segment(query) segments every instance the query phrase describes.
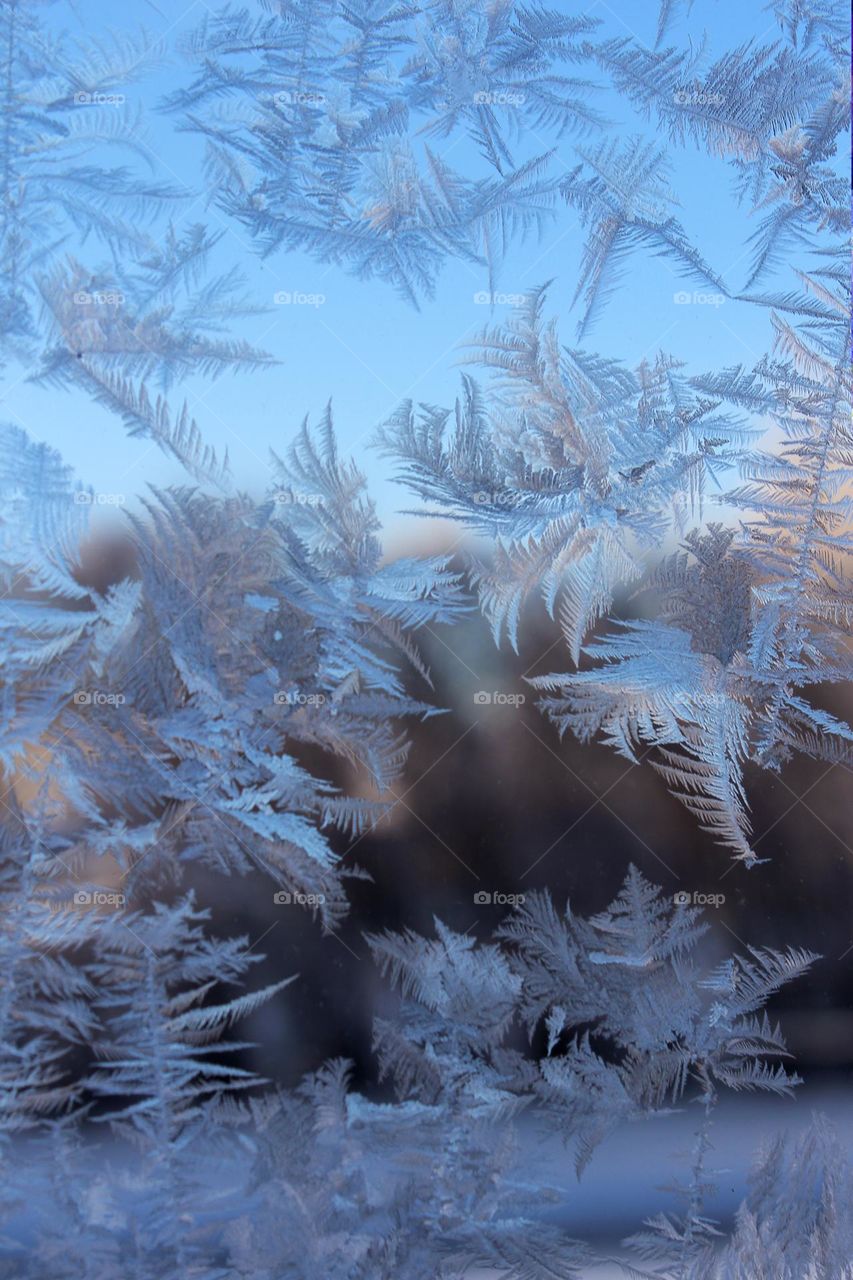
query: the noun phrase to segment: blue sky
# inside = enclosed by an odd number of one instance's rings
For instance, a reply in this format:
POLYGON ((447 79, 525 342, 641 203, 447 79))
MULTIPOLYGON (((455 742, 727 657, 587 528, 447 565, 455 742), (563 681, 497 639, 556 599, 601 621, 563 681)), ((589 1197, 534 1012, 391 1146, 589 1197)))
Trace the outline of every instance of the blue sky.
MULTIPOLYGON (((187 81, 191 73, 174 49, 177 38, 200 22, 207 5, 173 6, 164 13, 143 0, 130 0, 119 8, 99 0, 84 0, 73 7, 61 1, 44 12, 51 24, 94 37, 119 22, 125 31, 144 26, 152 36, 162 35, 170 49, 169 60, 125 91, 130 104, 140 103, 147 118, 146 142, 155 173, 187 191, 175 210, 175 223, 203 221, 225 233, 218 250, 218 267, 240 266, 252 295, 271 309, 236 329, 283 362, 275 370, 186 383, 183 390, 206 438, 218 449, 228 448, 238 484, 257 491, 268 483, 268 448, 282 451, 306 414, 314 421, 331 397, 342 449, 352 451, 367 472, 383 521, 395 537, 401 529, 394 510, 408 504, 405 493, 388 483, 389 464, 365 448, 372 432, 405 397, 451 405, 459 384, 460 344, 510 310, 476 303, 475 295, 488 287, 485 273, 466 263, 447 262, 433 298, 418 313, 382 282, 360 282, 339 268, 319 265, 303 253, 281 253, 261 264, 244 232, 207 203, 202 173, 203 143, 196 135, 177 132, 175 120, 155 110, 164 93, 187 81), (274 305, 278 291, 323 296, 321 305, 274 305)), ((695 287, 674 274, 668 262, 639 253, 630 259, 623 284, 583 343, 585 347, 633 364, 663 349, 685 361, 690 372, 757 360, 769 344, 767 311, 728 300, 723 306, 675 304, 675 293, 695 287)), ((127 493, 130 503, 149 483, 182 482, 183 474, 148 441, 128 439, 120 423, 82 397, 26 385, 22 369, 10 364, 1 374, 2 415, 59 448, 83 479, 101 493, 127 493)), ((682 206, 676 211, 690 238, 733 291, 744 285, 748 258, 745 242, 754 225, 733 196, 731 171, 725 163, 696 150, 671 148, 672 184, 682 206)), ((514 246, 500 273, 499 291, 513 295, 551 278, 550 309, 559 319, 562 342, 575 345, 578 310, 570 307, 584 237, 576 213, 559 204, 542 240, 514 246)), ((689 17, 682 15, 672 37, 678 44, 708 36, 710 55, 753 38, 769 43, 778 32, 772 13, 754 0, 696 0, 689 17)), ((603 34, 630 34, 653 43, 658 6, 653 0, 589 4, 584 11, 601 19, 603 34)), ((635 116, 622 98, 602 90, 595 103, 621 133, 654 138, 654 125, 635 116)), ((442 143, 439 148, 458 169, 482 165, 467 143, 442 143)), ((577 163, 571 136, 556 145, 555 172, 567 171, 577 163)), ((554 140, 530 138, 530 154, 546 149, 554 140)), ((582 5, 557 3, 571 13, 584 12, 582 5)))

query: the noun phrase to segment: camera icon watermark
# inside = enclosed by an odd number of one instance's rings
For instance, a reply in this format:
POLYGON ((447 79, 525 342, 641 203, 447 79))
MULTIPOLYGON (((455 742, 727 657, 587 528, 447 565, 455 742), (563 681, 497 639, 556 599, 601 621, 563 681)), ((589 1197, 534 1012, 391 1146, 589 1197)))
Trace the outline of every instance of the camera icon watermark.
POLYGON ((705 305, 718 307, 726 303, 725 295, 721 293, 707 293, 699 291, 678 291, 673 296, 674 305, 705 305))
POLYGON ((122 493, 93 492, 89 490, 75 490, 73 502, 78 505, 119 506, 124 505, 126 501, 126 495, 122 493))
POLYGON ((73 293, 73 302, 79 306, 102 305, 119 306, 125 302, 125 295, 119 291, 89 291, 81 290, 73 293))
POLYGON ((297 690, 277 690, 272 701, 277 705, 294 706, 323 706, 327 701, 326 695, 322 693, 307 693, 297 690))
POLYGON ((473 294, 473 302, 477 305, 500 305, 521 306, 525 301, 526 295, 522 293, 510 293, 490 291, 478 291, 473 294))
POLYGON ((284 488, 279 488, 272 493, 272 500, 279 505, 318 506, 324 501, 322 495, 304 493, 284 488))
POLYGON ((273 298, 274 305, 312 306, 318 308, 326 302, 326 295, 319 293, 311 293, 300 291, 279 290, 274 293, 273 298))
POLYGON ((474 93, 472 101, 475 105, 492 106, 523 106, 527 99, 525 94, 515 91, 479 91, 474 93))
POLYGON ((314 907, 324 905, 326 900, 325 895, 321 893, 308 893, 281 891, 276 891, 273 895, 274 904, 279 906, 292 905, 314 907))
POLYGON ((78 907, 108 907, 116 909, 126 906, 126 898, 124 894, 105 890, 79 890, 74 893, 73 904, 78 907))
POLYGON ((497 905, 513 907, 522 905, 525 901, 525 895, 521 893, 506 893, 499 891, 488 891, 480 890, 473 894, 474 905, 497 905))
POLYGON ((711 92, 698 88, 686 89, 682 88, 673 91, 673 100, 677 105, 686 106, 722 106, 726 100, 723 94, 716 92, 711 92))
POLYGON ((87 690, 81 689, 74 692, 73 697, 73 703, 77 706, 122 706, 126 701, 126 696, 120 693, 114 693, 101 690, 87 690))
POLYGON ((273 98, 274 104, 278 107, 297 105, 318 107, 326 104, 326 97, 321 93, 309 90, 301 91, 295 90, 278 91, 273 98))
POLYGON ((473 496, 473 501, 476 505, 503 506, 511 506, 514 500, 514 496, 510 493, 503 491, 497 491, 493 492, 485 491, 478 491, 473 496))
POLYGON ((718 908, 724 905, 726 898, 724 894, 720 893, 709 894, 697 891, 678 891, 673 896, 673 900, 676 906, 712 907, 718 908))
POLYGON ((507 693, 499 691, 478 690, 473 695, 473 701, 475 705, 484 706, 488 705, 499 706, 509 706, 515 708, 525 705, 526 695, 518 693, 507 693))
POLYGON ((80 106, 122 106, 126 101, 126 96, 121 94, 98 92, 79 91, 74 94, 73 100, 75 105, 80 106))

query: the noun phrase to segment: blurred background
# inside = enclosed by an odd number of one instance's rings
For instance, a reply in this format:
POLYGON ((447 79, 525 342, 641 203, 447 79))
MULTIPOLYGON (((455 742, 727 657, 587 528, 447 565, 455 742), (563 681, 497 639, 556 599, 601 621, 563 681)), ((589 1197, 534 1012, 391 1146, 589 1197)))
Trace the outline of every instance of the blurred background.
MULTIPOLYGON (((547 888, 560 909, 568 900, 580 916, 603 910, 617 894, 630 862, 668 894, 686 894, 705 906, 709 931, 699 953, 709 966, 750 947, 803 947, 822 955, 808 977, 787 987, 769 1006, 772 1021, 778 1019, 804 1083, 793 1100, 724 1094, 715 1113, 711 1165, 720 1171, 709 1211, 726 1223, 745 1193, 747 1170, 758 1146, 777 1131, 799 1132, 816 1111, 826 1114, 853 1150, 853 832, 848 768, 796 758, 778 776, 756 770, 747 774, 756 852, 767 862, 749 871, 700 830, 647 761, 632 765, 602 745, 560 739, 538 710, 525 677, 565 669, 567 659, 557 630, 537 603, 530 603, 520 653, 496 648, 486 624, 473 611, 467 621, 420 632, 420 645, 435 687, 431 699, 445 713, 409 726, 412 746, 404 776, 383 799, 392 806, 387 818, 354 842, 337 839, 343 864, 369 872, 370 879, 349 881, 350 913, 335 934, 325 934, 306 909, 275 903, 276 886, 257 876, 224 879, 194 864, 187 872, 201 906, 211 908, 218 933, 244 935, 264 960, 254 972, 253 985, 298 973, 298 981, 246 1020, 242 1032, 255 1044, 244 1060, 266 1078, 289 1088, 332 1056, 353 1061, 353 1085, 377 1100, 387 1097, 371 1047, 373 1017, 393 1013, 397 1001, 370 959, 364 933, 408 928, 432 935, 434 917, 485 942, 507 911, 500 897, 547 888)), ((531 1158, 569 1191, 554 1211, 570 1232, 612 1246, 648 1215, 675 1206, 670 1187, 700 1118, 687 1106, 682 1112, 615 1133, 599 1148, 580 1183, 558 1139, 526 1132, 531 1158)), ((93 546, 87 571, 100 585, 133 569, 126 546, 105 540, 93 546)), ((364 785, 343 766, 305 750, 300 761, 348 790, 364 785)), ((457 536, 432 524, 406 551, 441 552, 457 536)), ((836 689, 816 692, 827 708, 849 719, 853 700, 836 689)), ((424 685, 413 678, 410 692, 423 697, 424 685)))
MULTIPOLYGON (((480 618, 421 637, 444 715, 413 727, 413 748, 389 818, 344 854, 371 874, 372 882, 351 881, 351 913, 336 936, 325 938, 304 911, 279 906, 252 881, 206 884, 219 917, 250 936, 268 956, 259 980, 299 971, 300 979, 245 1028, 258 1043, 253 1064, 264 1074, 290 1083, 331 1054, 353 1059, 356 1086, 379 1098, 371 1044, 371 1017, 392 1012, 397 1002, 375 973, 362 934, 406 927, 432 935, 433 917, 485 941, 509 908, 474 901, 479 892, 500 896, 547 888, 561 909, 568 899, 580 916, 600 911, 617 895, 630 862, 668 893, 707 895, 720 902, 705 909, 710 929, 699 954, 710 965, 748 947, 806 947, 824 957, 806 978, 787 987, 770 1005, 771 1020, 779 1019, 803 1084, 793 1100, 728 1094, 720 1098, 713 1128, 710 1167, 719 1172, 708 1212, 727 1223, 745 1194, 747 1173, 757 1148, 776 1132, 799 1132, 817 1111, 828 1115, 853 1154, 853 822, 849 770, 797 759, 778 777, 755 770, 749 778, 757 853, 769 862, 748 871, 699 829, 648 762, 633 766, 602 745, 562 741, 537 710, 523 675, 563 670, 566 660, 553 626, 532 607, 519 654, 498 650, 480 618), (509 696, 508 702, 485 704, 476 697, 481 690, 509 696)), ((678 1205, 666 1188, 685 1173, 700 1110, 688 1107, 679 1114, 619 1131, 600 1146, 580 1182, 560 1141, 533 1128, 526 1136, 531 1164, 568 1193, 555 1213, 570 1232, 610 1248, 648 1216, 678 1205)))

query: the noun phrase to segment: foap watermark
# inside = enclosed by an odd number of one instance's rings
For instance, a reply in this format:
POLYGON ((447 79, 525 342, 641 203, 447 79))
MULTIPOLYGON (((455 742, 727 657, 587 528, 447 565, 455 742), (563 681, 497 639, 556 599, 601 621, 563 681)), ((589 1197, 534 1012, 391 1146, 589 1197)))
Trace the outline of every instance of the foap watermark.
POLYGON ((279 690, 275 693, 273 701, 276 705, 297 706, 320 706, 325 704, 328 698, 322 693, 307 693, 297 690, 279 690))
POLYGON ((121 306, 125 301, 125 295, 121 291, 113 290, 77 290, 73 295, 73 303, 80 306, 100 305, 105 306, 121 306))
POLYGON ((522 905, 525 901, 525 895, 521 893, 506 893, 499 891, 481 891, 474 892, 473 897, 474 905, 497 905, 514 907, 522 905))
POLYGON ((74 496, 74 502, 78 505, 105 506, 123 506, 126 502, 126 495, 122 493, 95 492, 88 490, 76 490, 74 496))
POLYGON ((722 106, 726 100, 723 94, 716 92, 710 92, 698 87, 676 89, 673 93, 673 101, 679 106, 722 106))
POLYGON ((511 506, 514 502, 514 494, 507 492, 499 492, 479 491, 473 495, 473 501, 476 505, 493 506, 511 506))
POLYGON ((474 704, 480 706, 508 706, 516 708, 526 704, 526 695, 519 693, 507 693, 500 691, 479 690, 473 694, 474 704))
POLYGON ((493 106, 507 106, 514 107, 524 105, 527 99, 526 94, 511 90, 503 90, 499 91, 478 91, 473 96, 474 105, 493 106))
POLYGON ((273 101, 277 107, 294 106, 323 106, 327 100, 324 94, 311 90, 286 90, 277 92, 274 96, 273 101))
POLYGON ((275 305, 310 306, 317 308, 323 305, 326 301, 326 295, 319 293, 310 293, 297 290, 292 291, 281 290, 274 292, 273 301, 275 305))
POLYGON ((526 294, 492 291, 479 291, 473 294, 473 300, 476 305, 487 305, 491 306, 500 305, 521 306, 525 301, 526 294))
POLYGON ((273 895, 274 904, 279 906, 292 905, 314 907, 324 905, 326 900, 325 895, 321 893, 308 893, 281 891, 276 891, 273 895))
POLYGON ((76 706, 122 706, 126 701, 125 695, 97 689, 87 690, 76 690, 73 696, 73 701, 76 706))
POLYGON ((123 106, 126 101, 125 95, 112 93, 79 91, 74 94, 73 103, 78 106, 123 106))
POLYGON ((717 908, 723 906, 726 900, 725 895, 720 893, 709 894, 698 891, 677 891, 673 899, 676 906, 712 907, 717 908))
POLYGON ((324 501, 321 494, 308 494, 282 488, 275 490, 272 495, 273 501, 279 504, 284 505, 318 506, 324 501))
POLYGON ((723 305, 726 299, 723 293, 707 293, 699 291, 678 291, 673 296, 673 302, 677 305, 707 305, 717 307, 723 305))
POLYGON ((103 890, 79 890, 74 893, 73 902, 74 907, 109 907, 113 909, 123 908, 126 904, 126 898, 124 894, 118 892, 103 890))

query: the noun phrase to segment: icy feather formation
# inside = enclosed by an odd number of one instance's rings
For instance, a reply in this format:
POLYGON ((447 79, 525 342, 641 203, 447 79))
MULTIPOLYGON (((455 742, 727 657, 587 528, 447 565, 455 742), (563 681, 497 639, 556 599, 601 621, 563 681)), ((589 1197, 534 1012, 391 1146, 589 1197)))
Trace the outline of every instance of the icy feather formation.
MULTIPOLYGON (((492 552, 473 561, 472 579, 497 640, 506 632, 515 647, 524 602, 538 591, 560 623, 572 661, 599 660, 595 667, 534 678, 558 727, 588 740, 599 734, 633 761, 640 746, 702 825, 747 865, 754 865, 745 770, 749 764, 777 770, 795 750, 836 763, 853 759, 853 728, 814 703, 814 685, 848 683, 853 673, 849 646, 851 553, 849 481, 853 464, 849 265, 842 233, 848 221, 846 187, 835 164, 847 120, 841 35, 822 6, 778 5, 787 41, 728 53, 701 76, 685 52, 643 47, 627 39, 585 46, 627 96, 653 116, 675 144, 703 146, 729 160, 738 190, 760 221, 751 238, 752 266, 738 302, 766 309, 773 349, 756 363, 687 377, 669 356, 631 372, 610 359, 560 346, 555 325, 545 320, 545 291, 535 290, 510 321, 481 335, 476 358, 500 375, 487 393, 468 380, 452 426, 448 412, 405 404, 382 432, 379 443, 399 460, 401 478, 438 513, 456 518, 492 540, 492 552), (645 593, 643 619, 614 618, 607 635, 589 636, 617 599, 637 590, 645 593), (702 530, 703 500, 712 484, 725 506, 742 512, 740 531, 712 523, 702 530), (682 537, 682 551, 663 565, 656 548, 671 531, 682 537), (773 451, 755 448, 755 434, 774 427, 773 451), (785 271, 787 281, 778 288, 757 288, 785 271)), ((589 231, 575 297, 583 297, 582 333, 615 283, 627 252, 663 251, 689 276, 729 293, 669 214, 663 152, 639 140, 583 151, 584 162, 562 185, 589 231)), ((662 33, 678 6, 662 6, 662 33)))
POLYGON ((144 240, 139 220, 149 221, 175 200, 175 188, 150 177, 139 177, 128 167, 106 168, 95 159, 102 145, 119 146, 129 158, 144 154, 138 137, 140 118, 124 106, 124 95, 117 92, 162 57, 162 50, 144 34, 104 35, 85 44, 53 39, 39 22, 40 6, 31 0, 5 0, 0 7, 0 53, 4 127, 0 136, 0 261, 4 280, 0 297, 0 341, 4 355, 27 355, 38 342, 37 281, 69 234, 92 235, 115 255, 133 254, 144 240))
POLYGON ((405 403, 380 433, 377 443, 399 462, 399 478, 427 501, 495 542, 491 562, 476 562, 474 576, 482 606, 497 640, 506 632, 515 647, 522 607, 530 592, 541 592, 550 613, 557 615, 574 660, 590 627, 609 609, 616 589, 643 575, 642 549, 656 546, 674 524, 677 528, 714 475, 734 460, 750 433, 740 417, 717 413, 719 402, 697 394, 684 379, 676 362, 664 356, 636 370, 560 345, 555 323, 545 321, 546 291, 533 290, 506 325, 485 330, 475 344, 475 361, 497 372, 493 392, 484 392, 469 378, 454 412, 405 403))
POLYGON ((596 106, 602 63, 608 70, 607 43, 597 43, 597 19, 505 0, 486 9, 452 0, 435 0, 423 6, 364 3, 347 7, 333 0, 270 6, 270 18, 228 8, 205 20, 186 44, 186 53, 199 69, 195 80, 168 101, 187 127, 205 136, 219 204, 248 230, 265 254, 284 248, 302 248, 323 261, 341 263, 360 276, 385 278, 413 303, 431 294, 438 269, 448 256, 485 264, 492 279, 510 242, 540 229, 561 193, 592 225, 580 291, 586 290, 586 326, 621 253, 642 246, 666 255, 703 283, 718 280, 659 199, 663 157, 654 147, 625 148, 608 141, 577 154, 587 164, 560 180, 549 163, 559 144, 606 130, 607 122, 596 106), (472 162, 455 169, 436 154, 435 140, 467 141, 472 162), (619 193, 634 190, 630 209, 619 193))
MULTIPOLYGON (((581 1172, 611 1128, 696 1099, 703 1114, 678 1214, 659 1214, 633 1242, 639 1275, 696 1280, 848 1278, 852 1225, 849 1169, 822 1131, 762 1158, 729 1240, 707 1214, 709 1119, 722 1089, 790 1092, 784 1039, 764 1006, 816 959, 806 951, 749 948, 707 972, 698 946, 705 926, 631 870, 615 902, 586 920, 537 893, 486 943, 437 923, 430 939, 405 930, 369 939, 374 960, 401 992, 373 1029, 386 1100, 353 1092, 346 1063, 328 1063, 296 1090, 265 1097, 227 1032, 288 983, 245 984, 257 956, 245 939, 215 937, 185 884, 198 861, 304 895, 330 930, 346 908, 344 841, 370 829, 407 754, 398 719, 431 714, 405 673, 429 679, 414 642, 419 628, 459 616, 463 587, 443 559, 382 562, 377 522, 358 469, 338 456, 330 412, 273 462, 275 488, 260 502, 238 493, 190 412, 165 397, 187 375, 262 370, 271 357, 225 331, 228 318, 254 310, 236 272, 212 269, 217 237, 202 227, 141 233, 138 221, 174 207, 173 189, 89 162, 95 143, 132 144, 133 119, 93 104, 146 64, 145 41, 105 41, 76 58, 39 34, 30 0, 0 2, 5 130, 0 145, 3 344, 46 386, 81 390, 181 463, 197 487, 156 492, 127 528, 135 559, 128 577, 98 591, 84 576, 89 494, 50 449, 8 426, 0 439, 3 819, 0 825, 0 1271, 27 1280, 293 1278, 449 1280, 486 1265, 515 1280, 577 1277, 589 1254, 542 1213, 565 1197, 517 1158, 518 1117, 561 1131, 581 1172), (113 1123, 124 1164, 117 1171, 79 1140, 86 1114, 113 1123), (67 231, 94 232, 107 264, 56 255, 67 231), (99 912, 89 878, 119 886, 129 911, 99 912)), ((584 231, 580 275, 563 293, 534 290, 512 319, 481 334, 476 357, 496 376, 483 388, 467 377, 455 412, 404 405, 381 436, 416 495, 493 542, 470 575, 496 636, 518 641, 526 601, 537 594, 559 622, 573 668, 535 679, 558 730, 603 737, 632 760, 641 748, 704 827, 752 864, 746 767, 780 767, 792 751, 848 761, 853 730, 814 701, 812 687, 849 680, 851 467, 847 190, 834 163, 846 122, 845 29, 831 4, 776 0, 780 40, 726 51, 713 62, 671 45, 687 6, 663 0, 654 50, 631 39, 603 40, 590 18, 515 3, 270 1, 256 10, 212 13, 185 47, 198 76, 169 103, 209 144, 209 174, 221 206, 265 252, 299 249, 423 301, 448 257, 495 272, 511 243, 574 210, 584 231), (571 292, 584 341, 637 255, 662 256, 691 282, 767 315, 775 348, 754 365, 691 375, 667 354, 633 368, 562 343, 545 309, 571 292), (720 278, 680 221, 664 141, 722 157, 753 220, 740 287, 720 278), (615 138, 594 105, 602 75, 648 119, 656 140, 615 138), (742 514, 740 529, 700 525, 711 486, 742 514), (628 590, 642 592, 643 618, 610 619, 628 590), (550 147, 573 140, 578 163, 557 173, 550 147), (778 445, 762 453, 754 433, 771 422, 778 445), (683 543, 668 559, 657 551, 667 533, 683 543), (456 169, 437 153, 458 142, 456 169)))
MULTIPOLYGON (((459 1280, 474 1266, 495 1266, 513 1280, 579 1279, 593 1254, 542 1215, 571 1191, 531 1181, 520 1156, 518 1116, 560 1130, 584 1167, 599 1140, 619 1122, 645 1118, 709 1087, 787 1091, 799 1081, 770 1062, 786 1052, 781 1033, 762 1011, 769 998, 816 959, 807 953, 752 950, 707 972, 696 950, 706 928, 697 910, 676 906, 632 868, 618 897, 606 910, 585 920, 537 895, 485 944, 436 923, 434 937, 390 933, 368 939, 375 958, 401 993, 398 1009, 376 1022, 375 1035, 381 1069, 394 1080, 394 1098, 375 1102, 351 1089, 348 1063, 331 1061, 294 1091, 259 1095, 257 1078, 228 1064, 226 1030, 271 995, 274 988, 223 999, 218 989, 240 980, 257 959, 243 940, 211 937, 191 898, 101 924, 96 958, 83 972, 97 989, 92 1086, 106 1102, 105 1118, 139 1151, 87 1200, 72 1189, 92 1178, 88 1156, 60 1121, 47 1120, 28 1146, 28 1185, 36 1189, 44 1220, 36 1252, 14 1251, 18 1224, 12 1204, 7 1238, 19 1276, 36 1279, 49 1258, 55 1275, 162 1280, 189 1268, 201 1276, 293 1274, 364 1280, 432 1280, 436 1274, 459 1280), (541 1049, 523 1053, 513 1026, 520 1019, 541 1049), (48 1172, 58 1158, 70 1192, 48 1172)), ((815 1147, 811 1158, 827 1179, 822 1194, 770 1165, 744 1208, 724 1259, 751 1256, 776 1222, 813 1221, 816 1230, 796 1243, 808 1262, 839 1255, 850 1228, 850 1204, 840 1193, 846 1173, 839 1156, 815 1147)))
POLYGON ((153 495, 145 516, 131 519, 136 573, 102 594, 79 583, 79 544, 89 506, 54 453, 9 427, 5 439, 20 461, 5 474, 5 572, 9 590, 2 604, 4 659, 4 748, 7 767, 34 751, 37 768, 50 758, 57 782, 77 812, 76 839, 62 851, 63 864, 75 868, 108 848, 133 887, 141 876, 174 875, 180 863, 199 858, 223 870, 262 869, 283 889, 308 894, 330 924, 346 906, 337 856, 326 833, 335 826, 354 836, 381 817, 382 803, 344 795, 297 760, 301 748, 316 747, 355 766, 378 798, 399 773, 408 747, 394 717, 429 715, 431 706, 408 695, 399 668, 413 664, 428 679, 411 638, 420 626, 453 618, 461 605, 459 587, 443 560, 381 564, 376 519, 359 470, 338 457, 329 411, 314 438, 305 427, 285 462, 275 460, 281 482, 264 502, 177 489, 153 495), (46 587, 59 597, 46 603, 46 587))

